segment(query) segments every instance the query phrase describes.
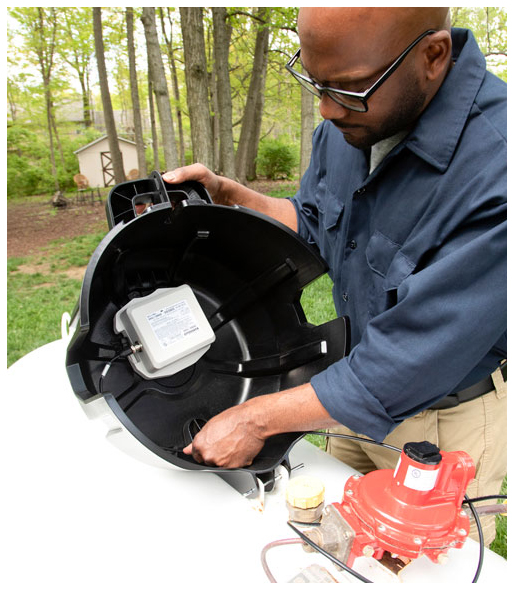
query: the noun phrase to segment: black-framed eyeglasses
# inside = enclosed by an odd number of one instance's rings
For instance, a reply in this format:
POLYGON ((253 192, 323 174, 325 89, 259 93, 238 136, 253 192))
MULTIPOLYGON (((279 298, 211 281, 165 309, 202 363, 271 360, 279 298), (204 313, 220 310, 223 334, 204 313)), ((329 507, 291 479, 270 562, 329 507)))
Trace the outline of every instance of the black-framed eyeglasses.
POLYGON ((320 98, 325 93, 334 101, 347 109, 359 112, 368 112, 368 106, 367 102, 372 94, 392 75, 401 64, 410 51, 423 39, 427 36, 435 33, 435 30, 427 30, 414 40, 389 67, 370 88, 363 92, 355 92, 345 91, 326 86, 322 86, 310 77, 293 69, 300 56, 300 48, 284 67, 294 76, 296 80, 312 93, 320 98))

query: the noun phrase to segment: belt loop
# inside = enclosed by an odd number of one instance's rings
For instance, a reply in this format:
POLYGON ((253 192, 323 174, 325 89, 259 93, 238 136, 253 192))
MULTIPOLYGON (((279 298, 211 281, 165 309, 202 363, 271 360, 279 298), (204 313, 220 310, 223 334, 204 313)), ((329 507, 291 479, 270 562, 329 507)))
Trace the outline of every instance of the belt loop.
POLYGON ((504 380, 501 368, 497 368, 491 375, 495 387, 496 393, 496 398, 500 399, 504 398, 507 394, 507 382, 504 380))

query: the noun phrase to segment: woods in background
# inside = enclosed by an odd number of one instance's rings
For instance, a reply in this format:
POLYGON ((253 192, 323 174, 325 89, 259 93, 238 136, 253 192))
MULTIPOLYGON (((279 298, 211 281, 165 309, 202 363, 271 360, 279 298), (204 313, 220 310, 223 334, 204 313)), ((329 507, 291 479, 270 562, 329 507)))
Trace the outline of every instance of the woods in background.
MULTIPOLYGON (((166 170, 198 160, 217 172, 246 183, 260 173, 287 176, 302 174, 309 162, 311 134, 319 119, 313 97, 285 73, 284 65, 299 46, 296 31, 297 8, 288 7, 226 8, 222 7, 142 8, 16 7, 8 10, 8 196, 13 196, 70 189, 79 166, 72 151, 107 133, 116 184, 125 178, 118 146, 118 136, 136 142, 140 175, 144 177, 149 169, 166 170), (265 156, 286 151, 288 166, 264 168, 265 156)), ((471 27, 494 72, 506 78, 506 10, 495 8, 453 8, 453 25, 471 27)))

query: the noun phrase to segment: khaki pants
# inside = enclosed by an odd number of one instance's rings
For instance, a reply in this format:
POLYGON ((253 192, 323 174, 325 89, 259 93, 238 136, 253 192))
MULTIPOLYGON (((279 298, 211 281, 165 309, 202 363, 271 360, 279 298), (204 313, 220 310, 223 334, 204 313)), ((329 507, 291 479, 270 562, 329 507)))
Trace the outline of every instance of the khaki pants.
MULTIPOLYGON (((476 399, 463 403, 456 407, 442 410, 426 410, 404 421, 385 438, 384 442, 402 449, 405 442, 429 441, 437 445, 440 449, 448 452, 462 450, 466 451, 473 459, 476 469, 476 476, 469 484, 466 492, 469 498, 499 493, 506 472, 507 438, 507 409, 506 386, 500 372, 496 371, 492 376, 496 389, 476 399)), ((348 465, 363 473, 378 469, 394 469, 398 460, 398 453, 375 445, 331 437, 327 441, 327 451, 348 465)), ((495 515, 480 517, 486 546, 495 539, 495 515)), ((355 433, 342 426, 330 429, 331 432, 355 435, 355 433)), ((470 537, 478 540, 477 530, 472 516, 470 537)))

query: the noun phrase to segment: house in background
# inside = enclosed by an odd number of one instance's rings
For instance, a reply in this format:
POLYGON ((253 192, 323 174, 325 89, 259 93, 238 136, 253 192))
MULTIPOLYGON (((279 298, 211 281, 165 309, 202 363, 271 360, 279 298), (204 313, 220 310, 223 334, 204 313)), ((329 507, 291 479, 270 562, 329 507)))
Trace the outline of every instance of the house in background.
MULTIPOLYGON (((80 173, 88 179, 90 187, 105 187, 114 185, 115 181, 107 135, 104 135, 98 139, 80 148, 74 152, 79 160, 79 165, 80 173)), ((122 156, 125 174, 128 178, 130 172, 137 170, 138 166, 136 143, 132 141, 119 137, 118 140, 122 156)))

